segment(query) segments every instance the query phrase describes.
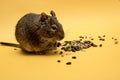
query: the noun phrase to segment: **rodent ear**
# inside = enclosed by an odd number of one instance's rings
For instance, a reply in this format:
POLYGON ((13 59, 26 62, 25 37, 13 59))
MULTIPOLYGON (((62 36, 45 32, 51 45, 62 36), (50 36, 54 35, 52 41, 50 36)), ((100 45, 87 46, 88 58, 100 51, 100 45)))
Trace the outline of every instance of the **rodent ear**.
POLYGON ((40 21, 44 22, 48 17, 48 15, 44 13, 41 13, 41 17, 40 21))
POLYGON ((55 17, 56 15, 54 11, 52 10, 51 9, 50 14, 55 17))

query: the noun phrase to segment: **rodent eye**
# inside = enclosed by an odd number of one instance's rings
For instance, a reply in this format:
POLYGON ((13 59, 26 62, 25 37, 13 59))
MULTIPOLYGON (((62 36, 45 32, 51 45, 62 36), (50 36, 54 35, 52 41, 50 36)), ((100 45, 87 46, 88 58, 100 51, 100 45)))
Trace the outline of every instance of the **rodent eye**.
POLYGON ((51 29, 52 31, 56 31, 57 27, 54 25, 52 25, 51 29))

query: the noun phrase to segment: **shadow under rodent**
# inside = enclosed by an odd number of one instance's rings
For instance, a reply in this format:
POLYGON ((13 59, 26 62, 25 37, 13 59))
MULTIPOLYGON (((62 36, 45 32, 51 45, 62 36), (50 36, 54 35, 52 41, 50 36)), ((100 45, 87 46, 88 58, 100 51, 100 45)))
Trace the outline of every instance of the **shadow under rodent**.
POLYGON ((50 11, 50 14, 52 15, 48 15, 45 13, 44 12, 40 14, 30 13, 27 14, 22 17, 18 22, 16 26, 15 34, 16 40, 17 40, 19 44, 10 43, 4 42, 0 42, 0 44, 8 46, 17 47, 22 49, 27 52, 33 52, 37 53, 40 52, 44 53, 46 51, 51 50, 55 50, 57 47, 57 41, 59 41, 63 39, 64 37, 64 31, 62 26, 57 19, 56 15, 54 11, 50 11))

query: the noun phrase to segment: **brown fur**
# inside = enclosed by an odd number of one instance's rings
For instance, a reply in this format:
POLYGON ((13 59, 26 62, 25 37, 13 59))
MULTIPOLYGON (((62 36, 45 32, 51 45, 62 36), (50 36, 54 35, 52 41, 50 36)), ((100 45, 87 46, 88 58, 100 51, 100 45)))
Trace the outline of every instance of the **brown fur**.
POLYGON ((22 49, 23 51, 28 52, 34 52, 36 53, 41 52, 39 53, 43 52, 43 54, 48 50, 52 50, 57 48, 57 41, 62 40, 64 37, 64 31, 62 26, 58 21, 56 15, 54 11, 52 11, 50 12, 51 16, 46 14, 46 13, 37 14, 33 13, 30 13, 23 16, 18 22, 16 26, 15 34, 16 40, 17 40, 19 44, 10 43, 4 42, 0 42, 0 44, 14 47, 18 47, 22 49))

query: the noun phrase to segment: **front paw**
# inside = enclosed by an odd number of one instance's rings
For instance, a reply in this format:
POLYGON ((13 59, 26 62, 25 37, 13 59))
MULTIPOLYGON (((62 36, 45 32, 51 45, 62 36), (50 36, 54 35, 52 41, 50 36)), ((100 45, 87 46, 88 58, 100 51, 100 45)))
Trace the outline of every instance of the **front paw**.
POLYGON ((59 42, 57 42, 55 43, 56 47, 60 47, 61 45, 61 43, 59 42))

